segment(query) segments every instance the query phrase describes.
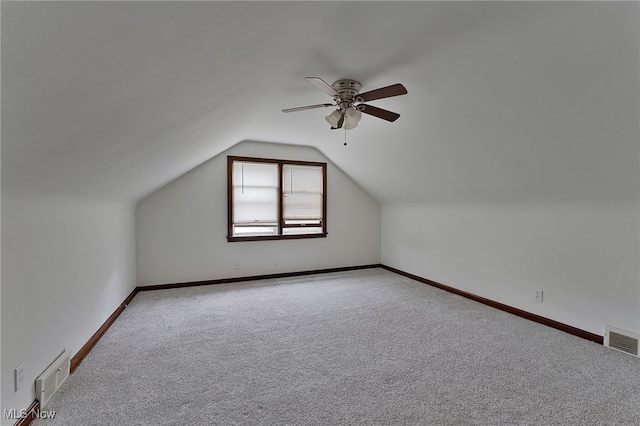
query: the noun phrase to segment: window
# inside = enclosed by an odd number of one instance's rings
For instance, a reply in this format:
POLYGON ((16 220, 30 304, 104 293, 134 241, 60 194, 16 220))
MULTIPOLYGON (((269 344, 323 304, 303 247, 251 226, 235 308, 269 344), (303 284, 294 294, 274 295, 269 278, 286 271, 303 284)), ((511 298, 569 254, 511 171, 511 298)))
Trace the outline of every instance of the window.
POLYGON ((228 156, 228 241, 247 241, 276 239, 326 237, 326 163, 281 160, 228 156))

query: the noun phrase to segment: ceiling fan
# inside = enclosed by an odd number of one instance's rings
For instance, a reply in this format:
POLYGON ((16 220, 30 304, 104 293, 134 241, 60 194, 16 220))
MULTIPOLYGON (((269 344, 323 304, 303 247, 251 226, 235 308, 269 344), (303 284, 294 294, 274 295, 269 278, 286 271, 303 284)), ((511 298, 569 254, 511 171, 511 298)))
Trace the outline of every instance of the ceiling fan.
POLYGON ((305 77, 307 81, 332 97, 334 102, 283 109, 282 111, 286 113, 325 107, 338 107, 331 114, 325 117, 326 121, 331 125, 331 129, 338 129, 344 127, 345 131, 356 127, 363 113, 368 114, 392 122, 399 118, 400 114, 363 103, 365 102, 407 94, 406 88, 401 84, 396 84, 363 93, 359 93, 361 85, 358 81, 347 79, 336 80, 331 86, 319 77, 305 77))

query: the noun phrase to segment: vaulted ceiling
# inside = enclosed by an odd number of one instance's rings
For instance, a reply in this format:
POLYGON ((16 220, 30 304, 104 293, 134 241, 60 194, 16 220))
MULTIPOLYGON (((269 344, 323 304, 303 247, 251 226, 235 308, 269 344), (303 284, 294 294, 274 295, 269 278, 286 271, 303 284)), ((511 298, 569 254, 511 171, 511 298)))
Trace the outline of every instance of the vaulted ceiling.
POLYGON ((639 3, 631 2, 24 2, 2 2, 2 190, 121 199, 135 201, 242 140, 314 146, 381 202, 444 202, 638 199, 640 65, 639 3), (282 108, 327 102, 331 99, 303 79, 315 75, 330 83, 341 78, 359 79, 365 91, 400 82, 406 86, 409 95, 375 101, 375 105, 402 114, 394 124, 365 115, 357 128, 346 133, 330 130, 323 117, 331 111, 327 108, 284 114, 282 108))

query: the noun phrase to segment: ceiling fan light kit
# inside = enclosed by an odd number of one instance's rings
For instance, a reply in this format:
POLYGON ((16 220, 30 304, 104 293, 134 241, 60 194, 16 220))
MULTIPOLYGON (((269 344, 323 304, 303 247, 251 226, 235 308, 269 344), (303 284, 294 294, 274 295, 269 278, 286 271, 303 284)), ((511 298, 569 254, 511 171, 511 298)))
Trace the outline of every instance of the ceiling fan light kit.
POLYGON ((342 116, 342 112, 338 109, 334 111, 329 115, 325 117, 326 121, 334 128, 336 128, 339 121, 342 116))
POLYGON ((344 111, 345 117, 345 121, 344 126, 345 130, 350 130, 356 127, 362 116, 362 113, 352 106, 350 106, 344 111))
POLYGON ((285 113, 332 106, 338 108, 324 119, 331 125, 331 129, 343 128, 349 130, 357 127, 363 113, 392 122, 399 118, 400 114, 369 105, 364 102, 407 94, 406 88, 401 84, 396 84, 360 94, 361 85, 358 81, 350 79, 341 79, 330 85, 318 77, 305 77, 307 81, 332 97, 334 102, 283 109, 285 113))
POLYGON ((357 127, 358 123, 355 122, 351 122, 345 121, 344 128, 346 130, 350 130, 356 127, 357 127))
POLYGON ((359 122, 362 116, 362 113, 358 110, 352 106, 345 110, 346 119, 347 121, 351 121, 355 123, 359 122))

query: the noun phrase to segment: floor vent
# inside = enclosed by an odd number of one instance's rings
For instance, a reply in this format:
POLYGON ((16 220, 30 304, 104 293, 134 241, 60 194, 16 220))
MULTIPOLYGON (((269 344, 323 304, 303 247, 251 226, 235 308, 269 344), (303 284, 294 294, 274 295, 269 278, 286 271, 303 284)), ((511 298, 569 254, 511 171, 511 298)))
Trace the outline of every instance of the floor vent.
POLYGON ((66 349, 36 380, 36 396, 40 403, 40 408, 44 408, 45 405, 62 384, 68 377, 70 373, 70 352, 66 349))
POLYGON ((605 326, 605 332, 604 345, 623 352, 637 356, 638 356, 638 344, 640 336, 636 334, 609 326, 605 326))

